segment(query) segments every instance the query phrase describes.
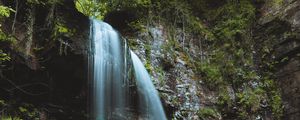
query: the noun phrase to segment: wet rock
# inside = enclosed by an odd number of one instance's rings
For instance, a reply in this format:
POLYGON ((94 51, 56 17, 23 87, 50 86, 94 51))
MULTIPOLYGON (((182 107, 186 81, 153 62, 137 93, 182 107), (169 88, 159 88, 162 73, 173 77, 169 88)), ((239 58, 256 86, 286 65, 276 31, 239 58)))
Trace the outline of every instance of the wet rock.
MULTIPOLYGON (((10 99, 16 102, 26 102, 34 104, 45 110, 46 113, 41 113, 42 118, 49 117, 57 119, 66 119, 71 118, 82 119, 86 119, 85 113, 87 106, 87 99, 88 91, 87 87, 86 56, 89 52, 88 48, 89 28, 89 18, 78 12, 76 8, 73 0, 69 0, 63 1, 59 4, 45 5, 31 3, 27 3, 27 0, 18 0, 20 7, 17 18, 14 21, 13 12, 10 18, 6 21, 3 27, 4 31, 8 33, 12 33, 11 25, 15 22, 15 26, 16 48, 15 46, 10 49, 11 57, 12 57, 11 64, 12 68, 1 71, 9 80, 15 84, 0 80, 0 88, 5 88, 9 89, 14 88, 17 86, 27 85, 26 92, 18 89, 14 90, 10 93, 1 90, 0 92, 1 98, 10 99), (58 22, 65 25, 63 26, 74 31, 73 36, 63 35, 54 37, 55 28, 58 22), (54 103, 63 108, 59 108, 47 105, 47 103, 54 103), (7 94, 8 97, 3 97, 7 94), (46 114, 50 116, 45 116, 46 114)), ((0 3, 14 8, 16 0, 0 0, 0 3)))
POLYGON ((284 0, 281 4, 271 6, 266 3, 261 9, 262 15, 259 19, 260 26, 257 31, 261 32, 255 36, 263 41, 272 41, 274 44, 273 48, 275 52, 275 55, 271 57, 278 61, 285 61, 276 65, 275 71, 279 86, 281 87, 282 93, 282 98, 284 106, 284 115, 283 119, 290 120, 298 120, 300 117, 300 90, 300 71, 299 73, 300 60, 298 55, 300 52, 300 41, 299 37, 300 29, 300 0, 284 0))
POLYGON ((185 64, 187 63, 179 58, 178 59, 177 57, 176 62, 181 64, 183 65, 187 65, 185 64))

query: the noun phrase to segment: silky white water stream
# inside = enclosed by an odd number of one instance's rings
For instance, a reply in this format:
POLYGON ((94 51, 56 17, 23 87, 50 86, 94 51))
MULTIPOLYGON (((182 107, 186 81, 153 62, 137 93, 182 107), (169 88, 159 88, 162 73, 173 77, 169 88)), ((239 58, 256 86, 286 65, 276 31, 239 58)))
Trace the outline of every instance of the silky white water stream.
POLYGON ((107 23, 95 20, 92 20, 91 33, 92 44, 93 54, 93 65, 92 69, 93 73, 92 81, 93 85, 93 112, 95 120, 105 120, 112 119, 114 120, 134 118, 135 117, 130 117, 128 113, 134 111, 136 116, 140 116, 135 118, 143 119, 156 120, 165 120, 166 118, 162 105, 157 92, 152 82, 148 73, 140 60, 133 52, 129 52, 125 42, 121 40, 118 33, 107 23), (129 87, 136 86, 135 92, 129 87), (129 110, 131 109, 137 109, 135 110, 129 110), (133 74, 132 76, 129 74, 133 74), (137 93, 136 95, 133 93, 137 93))

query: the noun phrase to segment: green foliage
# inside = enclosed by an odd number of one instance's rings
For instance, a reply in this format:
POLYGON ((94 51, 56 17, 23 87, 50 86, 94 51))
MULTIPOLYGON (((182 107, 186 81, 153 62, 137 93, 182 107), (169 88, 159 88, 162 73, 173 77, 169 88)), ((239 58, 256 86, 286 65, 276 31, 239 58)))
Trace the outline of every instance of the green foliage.
POLYGON ((222 109, 228 107, 232 107, 233 106, 233 102, 230 97, 228 92, 224 87, 219 94, 218 98, 217 103, 222 109))
POLYGON ((137 44, 136 39, 128 38, 127 37, 127 41, 128 47, 129 45, 131 49, 134 50, 138 49, 138 42, 137 44))
POLYGON ((165 85, 166 84, 165 77, 165 72, 162 67, 159 66, 159 67, 154 68, 154 70, 158 75, 158 79, 161 85, 165 85))
POLYGON ((103 4, 105 3, 109 5, 110 10, 115 10, 130 9, 134 8, 135 9, 148 7, 151 3, 151 0, 100 0, 100 2, 98 3, 103 4))
POLYGON ((188 26, 188 27, 187 31, 195 34, 199 34, 206 37, 204 38, 207 40, 212 40, 216 39, 212 32, 209 30, 208 29, 199 19, 199 18, 194 17, 191 15, 188 15, 192 17, 189 17, 187 22, 189 23, 188 26))
POLYGON ((198 66, 201 66, 199 70, 200 71, 202 72, 202 77, 206 78, 204 80, 204 81, 208 86, 210 88, 215 88, 215 86, 219 86, 223 81, 222 75, 220 70, 219 66, 207 63, 205 63, 198 66))
MULTIPOLYGON (((55 21, 55 26, 53 30, 52 37, 53 40, 58 40, 60 42, 60 46, 59 53, 60 55, 64 54, 67 55, 67 50, 69 46, 70 48, 68 41, 65 41, 64 37, 70 38, 71 37, 76 33, 76 30, 68 27, 64 22, 66 22, 59 19, 55 21)), ((43 49, 43 47, 37 48, 39 47, 34 48, 35 51, 37 51, 41 49, 43 49)))
POLYGON ((33 120, 39 119, 39 112, 37 108, 34 108, 34 106, 30 104, 24 104, 20 106, 19 105, 18 110, 20 118, 32 119, 33 120))
POLYGON ((242 105, 240 107, 244 109, 248 109, 252 111, 250 112, 257 112, 260 108, 260 102, 265 99, 265 91, 263 89, 259 88, 248 88, 243 91, 244 92, 238 93, 236 95, 238 100, 238 104, 242 105))
POLYGON ((151 47, 148 43, 148 45, 145 45, 145 49, 146 61, 145 60, 146 64, 145 62, 145 68, 149 71, 147 72, 151 72, 152 71, 151 60, 151 47))
POLYGON ((76 31, 74 30, 76 29, 72 29, 68 27, 65 23, 66 22, 59 19, 58 18, 55 22, 55 25, 53 30, 52 37, 54 40, 61 39, 61 37, 72 37, 76 31))
POLYGON ((75 30, 68 28, 64 23, 60 22, 56 22, 54 30, 54 36, 58 36, 56 37, 61 36, 65 36, 70 37, 74 34, 75 30))
MULTIPOLYGON (((0 44, 2 47, 0 50, 0 65, 2 65, 4 61, 9 61, 10 59, 9 55, 6 53, 5 53, 3 48, 9 47, 12 42, 13 44, 15 40, 10 36, 5 34, 2 30, 1 28, 0 31, 0 44)), ((0 27, 2 26, 1 22, 6 18, 9 17, 11 12, 14 12, 14 10, 8 7, 0 5, 0 27)))
POLYGON ((273 93, 275 95, 272 95, 271 102, 271 107, 272 113, 275 118, 275 119, 279 120, 281 117, 282 115, 283 117, 283 109, 282 100, 280 94, 278 94, 278 90, 277 92, 273 93))
MULTIPOLYGON (((249 46, 252 41, 251 38, 247 38, 249 26, 251 25, 251 21, 254 16, 254 10, 255 10, 253 6, 250 2, 246 0, 242 0, 239 4, 229 2, 219 9, 222 9, 224 12, 222 16, 220 16, 214 27, 213 32, 216 37, 216 41, 213 41, 213 48, 212 52, 213 56, 210 58, 210 62, 205 66, 199 66, 205 68, 209 70, 213 70, 217 68, 220 75, 216 75, 212 74, 211 75, 222 79, 219 80, 224 80, 224 82, 228 84, 232 84, 235 88, 239 86, 243 83, 253 80, 256 80, 257 76, 254 71, 249 68, 252 64, 252 55, 253 47, 249 46)), ((205 72, 206 70, 200 70, 205 72)))
POLYGON ((235 39, 236 35, 246 33, 247 29, 251 25, 251 21, 255 18, 255 9, 253 5, 247 0, 241 0, 239 4, 230 2, 224 6, 225 7, 220 8, 222 12, 220 13, 221 15, 219 19, 217 20, 220 20, 215 27, 214 30, 215 35, 222 40, 231 40, 235 39))
POLYGON ((6 116, 1 116, 0 119, 3 120, 23 120, 18 117, 6 116))
POLYGON ((12 12, 13 11, 14 13, 14 10, 8 7, 0 5, 0 19, 5 18, 10 16, 10 12, 12 12))
POLYGON ((138 20, 134 21, 130 23, 129 24, 129 25, 131 28, 132 29, 135 31, 140 31, 138 32, 144 33, 148 32, 148 30, 144 24, 146 24, 141 20, 138 20))
POLYGON ((283 115, 283 108, 281 96, 280 91, 280 89, 278 89, 276 84, 275 84, 274 80, 271 79, 267 77, 266 76, 263 80, 263 87, 268 90, 268 97, 269 97, 268 101, 269 105, 268 107, 272 110, 272 114, 274 117, 274 118, 279 120, 283 115))
POLYGON ((201 119, 217 119, 218 118, 218 114, 215 109, 211 108, 203 108, 199 110, 198 115, 201 119))
POLYGON ((32 4, 45 5, 49 5, 58 4, 62 2, 62 0, 27 0, 27 3, 32 4))
POLYGON ((101 19, 103 19, 105 14, 107 13, 109 9, 108 7, 108 3, 104 3, 100 2, 100 3, 94 1, 96 0, 76 0, 76 3, 75 4, 77 9, 81 12, 87 16, 99 19, 103 20, 101 19))
POLYGON ((19 104, 15 103, 17 102, 12 100, 8 103, 5 101, 0 99, 0 108, 2 108, 0 119, 3 120, 38 120, 39 118, 39 113, 40 113, 37 108, 36 109, 33 105, 25 103, 19 104))
POLYGON ((130 9, 135 9, 148 8, 151 3, 151 0, 97 0, 99 1, 91 0, 76 0, 76 8, 81 12, 87 16, 94 18, 96 18, 102 20, 106 14, 110 12, 115 10, 130 9))
POLYGON ((266 1, 266 6, 271 7, 280 7, 284 2, 284 0, 268 0, 270 1, 266 1))
POLYGON ((3 61, 9 61, 11 59, 8 54, 4 53, 1 49, 0 52, 0 63, 1 65, 3 61))
MULTIPOLYGON (((267 111, 266 108, 261 107, 261 102, 267 101, 270 106, 269 106, 272 110, 274 117, 278 118, 282 115, 282 111, 280 95, 276 86, 275 88, 274 80, 266 80, 265 77, 270 77, 271 74, 258 73, 253 67, 254 66, 253 59, 253 51, 255 51, 253 47, 254 41, 251 37, 250 31, 252 23, 255 17, 255 8, 249 0, 242 0, 238 2, 230 1, 214 10, 220 12, 216 12, 215 22, 212 32, 215 39, 211 41, 212 50, 210 50, 212 55, 207 62, 197 64, 197 70, 200 71, 202 78, 207 85, 219 91, 218 103, 218 109, 225 118, 229 115, 237 115, 241 119, 247 119, 252 115, 256 115, 260 114, 260 111, 267 111), (228 92, 229 88, 225 87, 230 85, 233 92, 228 92), (271 93, 273 94, 266 94, 271 93)), ((269 63, 269 67, 276 63, 269 63)), ((267 48, 266 51, 270 51, 267 48)))

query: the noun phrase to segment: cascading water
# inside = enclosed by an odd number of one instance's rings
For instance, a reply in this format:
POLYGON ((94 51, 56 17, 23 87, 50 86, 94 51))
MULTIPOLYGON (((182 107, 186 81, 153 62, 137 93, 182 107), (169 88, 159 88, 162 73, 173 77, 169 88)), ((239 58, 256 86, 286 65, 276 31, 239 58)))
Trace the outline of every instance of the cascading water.
POLYGON ((161 102, 158 96, 154 86, 152 83, 151 79, 143 64, 135 53, 131 51, 131 55, 133 63, 134 69, 138 87, 140 101, 146 101, 141 104, 140 102, 140 110, 142 109, 146 109, 148 116, 149 114, 148 118, 152 120, 161 120, 166 118, 165 115, 164 111, 162 107, 161 102))
POLYGON ((165 114, 156 90, 154 86, 151 81, 150 77, 142 63, 136 55, 127 48, 125 41, 121 41, 119 35, 109 24, 96 20, 92 20, 91 33, 91 39, 93 52, 92 57, 92 77, 91 77, 93 85, 93 104, 92 108, 94 119, 99 120, 105 120, 109 119, 116 120, 138 119, 161 120, 166 120, 165 114))

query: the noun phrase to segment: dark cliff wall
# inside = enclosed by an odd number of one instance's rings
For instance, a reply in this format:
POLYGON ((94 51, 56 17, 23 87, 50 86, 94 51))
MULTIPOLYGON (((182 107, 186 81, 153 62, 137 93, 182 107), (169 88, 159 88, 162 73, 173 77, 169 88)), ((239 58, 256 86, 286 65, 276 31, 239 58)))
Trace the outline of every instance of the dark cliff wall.
POLYGON ((274 67, 274 72, 276 76, 277 81, 281 89, 283 101, 284 109, 284 114, 283 119, 290 120, 298 120, 300 117, 300 0, 284 0, 278 3, 274 4, 266 2, 260 10, 261 14, 257 23, 256 37, 257 43, 263 45, 267 42, 272 43, 271 46, 273 53, 271 56, 273 61, 277 61, 274 67))
POLYGON ((69 0, 54 2, 44 1, 10 0, 1 0, 0 4, 16 9, 4 22, 1 27, 3 31, 15 37, 15 41, 6 52, 11 55, 11 61, 5 63, 6 67, 1 69, 0 92, 0 98, 6 102, 9 106, 3 106, 4 113, 8 113, 12 116, 21 116, 25 119, 45 118, 45 117, 57 119, 86 119, 87 111, 87 98, 88 92, 87 86, 88 82, 87 77, 87 59, 89 31, 89 18, 77 11, 73 0, 69 0), (37 109, 39 110, 38 114, 29 113, 30 109, 37 109), (24 104, 33 104, 35 108, 24 107, 24 104), (26 111, 20 112, 18 106, 22 106, 26 111))
MULTIPOLYGON (((190 0, 191 4, 186 4, 196 7, 191 10, 198 11, 194 14, 181 14, 176 16, 184 16, 182 21, 180 18, 172 21, 172 13, 177 10, 182 10, 183 1, 179 1, 173 9, 171 5, 163 6, 167 9, 171 9, 171 13, 166 13, 154 10, 149 12, 147 19, 127 27, 136 27, 143 30, 129 31, 121 27, 117 27, 128 40, 129 44, 142 60, 152 76, 154 84, 159 91, 166 110, 170 118, 193 119, 280 119, 281 115, 281 96, 284 103, 284 112, 283 119, 299 119, 299 32, 299 0, 258 0, 252 1, 243 6, 247 0, 212 2, 208 0, 200 0, 196 1, 190 0), (246 74, 252 71, 243 70, 243 63, 236 64, 231 68, 241 70, 245 73, 233 72, 225 72, 233 69, 226 67, 231 61, 225 57, 218 62, 215 67, 212 62, 208 62, 207 66, 200 64, 209 59, 213 62, 217 58, 210 59, 217 55, 214 52, 223 47, 222 44, 230 44, 229 40, 234 40, 229 48, 221 50, 225 52, 220 55, 233 56, 240 50, 245 50, 241 58, 248 55, 251 57, 253 52, 254 59, 247 59, 255 64, 247 69, 255 69, 255 73, 259 74, 257 81, 253 79, 247 82, 247 78, 233 78, 238 74, 246 74), (191 27, 185 27, 183 26, 196 21, 188 21, 187 19, 194 15, 200 20, 193 26, 202 25, 203 28, 200 31, 207 34, 192 34, 196 30, 188 31, 191 27), (247 87, 251 88, 257 85, 264 89, 266 93, 261 96, 259 92, 248 95, 252 92, 247 87), (252 25, 246 26, 243 18, 254 11, 256 16, 251 16, 249 20, 252 25), (255 46, 251 51, 246 51, 247 47, 238 45, 243 44, 244 42, 246 46, 255 46), (278 94, 277 100, 271 95, 279 90, 283 95, 278 94), (164 15, 171 15, 165 19, 156 21, 156 16, 163 18, 164 15), (235 85, 232 79, 235 79, 243 81, 235 85), (267 74, 269 81, 264 81, 265 77, 261 74, 267 74), (227 35, 221 34, 233 34, 230 39, 226 39, 227 35), (217 78, 213 81, 207 82, 212 76, 217 78), (214 41, 218 41, 219 46, 213 46, 214 41), (240 25, 250 30, 239 29, 240 25), (229 49, 235 46, 240 46, 231 51, 229 49), (221 73, 223 78, 219 78, 218 73, 221 73), (208 77, 204 77, 206 73, 210 73, 208 77), (221 100, 225 104, 218 105, 221 100), (226 89, 213 90, 222 87, 226 89), (254 103, 255 99, 262 99, 254 103), (217 84, 220 80, 223 85, 217 84), (256 10, 251 9, 252 4, 256 10), (273 82, 279 84, 272 86, 273 82), (240 22, 239 16, 243 16, 240 22), (271 102, 278 104, 273 106, 271 102), (211 35, 216 38, 212 40, 211 35), (155 12, 161 13, 158 16, 155 12), (212 83, 211 88, 208 85, 212 83), (214 29, 222 29, 217 31, 214 29), (254 39, 254 43, 250 42, 254 39), (238 9, 233 9, 237 6, 238 9)), ((126 21, 126 18, 116 16, 106 19, 113 24, 117 21, 126 21)), ((241 61, 243 59, 233 60, 233 62, 241 61)))

